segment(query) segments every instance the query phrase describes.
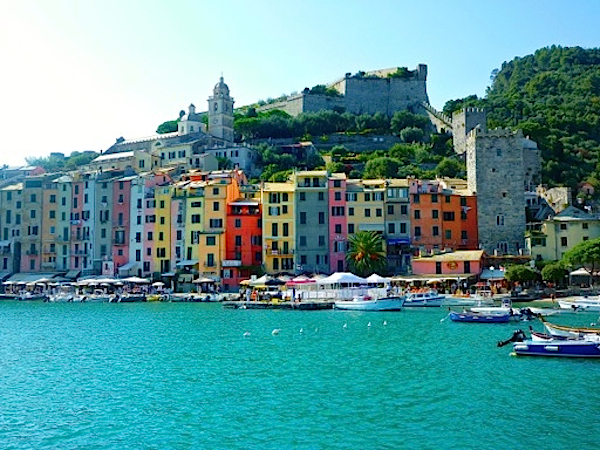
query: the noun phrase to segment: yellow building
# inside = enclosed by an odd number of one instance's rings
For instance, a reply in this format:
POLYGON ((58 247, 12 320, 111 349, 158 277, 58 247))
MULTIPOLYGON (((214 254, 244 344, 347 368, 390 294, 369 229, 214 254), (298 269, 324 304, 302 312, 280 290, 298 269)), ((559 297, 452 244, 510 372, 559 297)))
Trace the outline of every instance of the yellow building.
POLYGON ((156 207, 155 212, 156 216, 155 231, 155 237, 156 241, 154 259, 154 267, 162 273, 166 273, 171 271, 171 262, 172 258, 171 251, 172 247, 171 242, 171 225, 172 219, 171 210, 172 188, 169 186, 157 186, 155 190, 155 195, 156 207))
POLYGON ((294 270, 295 234, 295 213, 294 200, 295 186, 293 182, 285 183, 264 183, 261 190, 262 214, 263 246, 263 263, 266 273, 274 273, 294 270))
POLYGON ((547 260, 560 260, 564 253, 583 241, 600 237, 600 219, 596 216, 570 206, 554 217, 554 218, 543 221, 540 229, 527 232, 525 243, 527 249, 533 258, 547 260))
POLYGON ((385 180, 366 180, 352 179, 347 181, 346 185, 347 189, 346 195, 347 207, 347 212, 348 236, 359 231, 375 231, 383 234, 385 221, 384 212, 384 206, 386 186, 385 180))
POLYGON ((204 188, 204 208, 203 229, 200 233, 198 247, 199 275, 220 281, 221 277, 222 262, 225 258, 225 231, 228 193, 228 188, 231 184, 231 178, 223 177, 223 178, 208 180, 204 188))

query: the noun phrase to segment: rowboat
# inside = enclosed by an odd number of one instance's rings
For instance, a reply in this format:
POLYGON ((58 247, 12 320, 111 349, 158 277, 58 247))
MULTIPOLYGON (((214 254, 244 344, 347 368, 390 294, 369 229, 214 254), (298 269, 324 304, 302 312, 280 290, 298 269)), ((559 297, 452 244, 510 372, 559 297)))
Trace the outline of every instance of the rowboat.
POLYGON ((573 299, 562 299, 558 301, 559 305, 561 309, 588 311, 600 311, 600 297, 596 296, 596 297, 581 296, 583 297, 577 297, 573 299))
POLYGON ((509 313, 482 313, 469 311, 458 312, 452 311, 448 314, 451 320, 457 322, 485 323, 506 323, 511 319, 512 315, 509 313))
POLYGON ((600 328, 586 327, 574 327, 562 325, 553 324, 547 321, 541 316, 540 319, 549 333, 556 336, 571 337, 578 338, 583 336, 588 335, 600 336, 600 328))

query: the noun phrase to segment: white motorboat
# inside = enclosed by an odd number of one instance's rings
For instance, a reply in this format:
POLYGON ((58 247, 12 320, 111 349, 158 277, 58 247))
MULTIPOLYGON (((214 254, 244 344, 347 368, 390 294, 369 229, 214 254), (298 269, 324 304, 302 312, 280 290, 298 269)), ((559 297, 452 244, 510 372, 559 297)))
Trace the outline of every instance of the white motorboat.
POLYGON ((513 309, 511 300, 508 298, 504 298, 500 306, 481 306, 471 307, 470 311, 477 313, 494 314, 508 314, 512 313, 515 314, 519 314, 519 311, 513 309))
POLYGON ((443 306, 465 306, 474 307, 489 306, 493 306, 494 304, 493 300, 489 297, 485 297, 477 294, 471 295, 446 295, 443 301, 443 306))
POLYGON ((600 311, 600 297, 596 296, 592 297, 584 296, 576 297, 572 299, 560 299, 558 302, 561 309, 571 310, 578 311, 589 311, 596 312, 600 311))
POLYGON ((440 307, 444 302, 447 296, 440 294, 434 290, 428 290, 421 292, 410 292, 406 294, 406 298, 404 302, 404 307, 440 307))
POLYGON ((336 309, 360 311, 400 311, 405 301, 405 296, 392 296, 379 298, 375 298, 365 295, 359 295, 361 296, 356 296, 350 300, 338 300, 334 302, 334 306, 336 309))

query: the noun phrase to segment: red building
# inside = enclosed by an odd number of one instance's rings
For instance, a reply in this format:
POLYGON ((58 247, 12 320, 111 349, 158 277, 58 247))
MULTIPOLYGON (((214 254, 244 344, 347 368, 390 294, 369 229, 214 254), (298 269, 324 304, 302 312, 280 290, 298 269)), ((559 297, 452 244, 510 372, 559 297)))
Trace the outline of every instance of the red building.
POLYGON ((449 180, 445 179, 433 180, 424 180, 410 179, 409 190, 411 206, 412 246, 428 251, 449 249, 456 250, 478 249, 478 236, 476 196, 466 191, 466 184, 464 180, 449 180))
POLYGON ((222 264, 223 268, 223 287, 226 291, 238 289, 240 281, 248 278, 259 269, 262 263, 262 215, 260 202, 254 199, 246 199, 242 198, 227 202, 227 212, 225 238, 226 243, 225 258, 222 264))

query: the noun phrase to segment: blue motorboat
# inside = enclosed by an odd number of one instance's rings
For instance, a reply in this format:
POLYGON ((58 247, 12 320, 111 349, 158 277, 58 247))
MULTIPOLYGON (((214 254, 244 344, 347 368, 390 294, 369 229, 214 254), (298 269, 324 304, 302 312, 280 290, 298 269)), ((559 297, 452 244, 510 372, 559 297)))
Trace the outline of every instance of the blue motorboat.
POLYGON ((555 339, 551 340, 527 340, 520 342, 513 343, 513 354, 521 356, 538 356, 561 357, 586 358, 600 358, 600 343, 591 341, 578 339, 555 339))

